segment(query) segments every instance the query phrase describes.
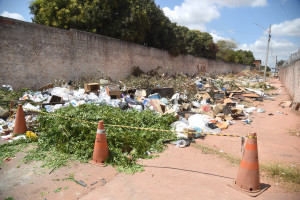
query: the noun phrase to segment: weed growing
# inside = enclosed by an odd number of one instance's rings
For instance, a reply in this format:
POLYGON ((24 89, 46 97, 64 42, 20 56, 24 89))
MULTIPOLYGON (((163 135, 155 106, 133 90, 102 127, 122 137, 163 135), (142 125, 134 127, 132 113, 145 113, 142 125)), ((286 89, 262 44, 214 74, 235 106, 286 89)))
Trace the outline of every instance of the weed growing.
MULTIPOLYGON (((297 192, 299 192, 300 190, 300 169, 298 166, 279 163, 278 162, 276 163, 272 163, 260 164, 260 171, 261 175, 268 177, 266 178, 271 178, 272 180, 277 182, 284 183, 282 186, 287 189, 297 192)), ((195 148, 200 149, 203 153, 208 154, 213 154, 218 156, 219 157, 223 158, 233 165, 237 166, 241 163, 241 158, 239 158, 233 155, 223 152, 220 152, 220 151, 214 148, 199 144, 192 144, 195 148)))
POLYGON ((191 145, 198 149, 199 149, 205 154, 214 154, 222 158, 223 158, 228 161, 234 166, 238 166, 240 164, 241 160, 242 159, 238 157, 227 153, 225 152, 221 152, 218 150, 214 148, 198 144, 193 144, 191 145))
POLYGON ((33 142, 30 140, 21 139, 9 143, 1 144, 0 147, 0 165, 2 165, 4 161, 15 156, 15 154, 21 151, 31 143, 33 142))

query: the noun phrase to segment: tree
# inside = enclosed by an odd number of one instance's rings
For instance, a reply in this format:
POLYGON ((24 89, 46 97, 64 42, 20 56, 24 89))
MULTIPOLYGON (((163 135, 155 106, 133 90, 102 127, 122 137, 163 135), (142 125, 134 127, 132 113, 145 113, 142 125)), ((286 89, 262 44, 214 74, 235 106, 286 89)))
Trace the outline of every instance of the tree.
POLYGON ((216 59, 222 60, 226 62, 235 62, 235 57, 236 57, 234 49, 237 48, 237 45, 235 41, 231 40, 219 40, 217 43, 218 48, 219 50, 216 55, 216 59))
POLYGON ((215 58, 218 50, 217 46, 213 42, 212 37, 209 33, 197 31, 192 31, 185 27, 179 26, 175 23, 173 23, 166 17, 161 9, 156 5, 154 0, 36 0, 31 2, 30 7, 31 12, 34 16, 32 20, 36 23, 66 29, 77 29, 107 36, 112 37, 153 47, 166 50, 173 55, 184 54, 190 53, 195 56, 210 58, 215 58))
POLYGON ((199 57, 211 58, 215 58, 216 53, 217 49, 213 42, 213 39, 211 35, 205 32, 201 32, 197 30, 189 30, 186 35, 186 42, 187 52, 192 55, 199 57))
POLYGON ((217 45, 219 49, 218 53, 216 54, 216 58, 227 62, 232 62, 241 64, 246 65, 253 65, 253 63, 255 59, 253 53, 250 51, 239 50, 235 51, 234 49, 238 48, 237 47, 237 45, 235 41, 231 40, 219 40, 217 43, 217 45))
POLYGON ((237 63, 245 65, 254 65, 253 63, 255 59, 252 52, 250 51, 238 50, 234 53, 236 53, 235 58, 235 63, 237 63))
POLYGON ((281 60, 277 62, 277 66, 280 67, 282 66, 285 61, 283 60, 281 60))
MULTIPOLYGON (((268 72, 272 70, 271 69, 268 65, 267 70, 268 72)), ((264 71, 265 66, 261 66, 261 70, 264 71)))

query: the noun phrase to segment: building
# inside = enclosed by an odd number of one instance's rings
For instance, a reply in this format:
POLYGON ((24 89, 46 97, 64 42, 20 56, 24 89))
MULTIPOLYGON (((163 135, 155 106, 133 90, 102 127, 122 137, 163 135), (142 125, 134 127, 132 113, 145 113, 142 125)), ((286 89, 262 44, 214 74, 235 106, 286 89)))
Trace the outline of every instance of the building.
POLYGON ((256 66, 254 67, 258 67, 260 71, 261 64, 261 60, 256 60, 252 63, 256 66))

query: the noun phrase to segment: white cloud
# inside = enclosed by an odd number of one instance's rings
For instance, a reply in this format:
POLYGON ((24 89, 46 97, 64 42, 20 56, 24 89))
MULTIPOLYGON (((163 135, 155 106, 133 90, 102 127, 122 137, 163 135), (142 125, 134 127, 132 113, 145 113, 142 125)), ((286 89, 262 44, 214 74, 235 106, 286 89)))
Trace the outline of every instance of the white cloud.
POLYGON ((297 18, 293 20, 288 20, 283 22, 279 24, 276 24, 272 25, 271 29, 271 33, 272 35, 283 36, 293 36, 300 37, 300 18, 297 18))
POLYGON ((236 43, 238 43, 233 39, 229 38, 225 38, 219 35, 221 34, 221 33, 214 30, 212 30, 209 34, 212 36, 215 43, 220 40, 223 40, 232 41, 236 43))
POLYGON ((17 13, 10 13, 6 11, 3 11, 1 14, 1 16, 15 19, 25 21, 25 18, 21 15, 17 13))
POLYGON ((267 4, 267 0, 249 0, 251 1, 247 0, 213 0, 211 1, 219 4, 219 5, 228 7, 232 7, 247 6, 255 7, 266 6, 267 4))
POLYGON ((246 0, 186 0, 179 6, 175 6, 173 10, 167 7, 164 7, 163 10, 166 16, 170 18, 171 21, 176 22, 180 25, 186 26, 191 29, 197 29, 202 31, 206 30, 205 24, 221 16, 219 10, 223 7, 230 7, 249 6, 253 7, 266 6, 268 1, 264 0, 256 0, 252 1, 246 0))
MULTIPOLYGON (((268 65, 269 66, 273 68, 275 65, 275 57, 278 56, 278 60, 284 60, 288 59, 291 54, 297 51, 298 47, 293 43, 288 40, 284 39, 274 38, 276 39, 271 39, 270 46, 269 50, 268 65)), ((266 57, 267 46, 267 42, 268 38, 265 36, 263 36, 258 39, 252 44, 243 44, 238 47, 241 49, 246 50, 250 50, 253 52, 255 59, 260 60, 262 61, 263 65, 264 65, 266 57)))
POLYGON ((213 38, 214 42, 216 42, 220 40, 228 40, 228 39, 221 36, 217 33, 217 32, 214 31, 210 32, 210 34, 213 38))
POLYGON ((171 21, 176 22, 180 25, 183 25, 188 27, 191 29, 199 29, 204 32, 205 28, 205 24, 219 17, 221 15, 220 14, 216 5, 212 4, 206 0, 204 1, 190 0, 186 0, 180 5, 182 6, 176 6, 172 11, 171 9, 167 7, 163 8, 165 15, 169 17, 171 21))

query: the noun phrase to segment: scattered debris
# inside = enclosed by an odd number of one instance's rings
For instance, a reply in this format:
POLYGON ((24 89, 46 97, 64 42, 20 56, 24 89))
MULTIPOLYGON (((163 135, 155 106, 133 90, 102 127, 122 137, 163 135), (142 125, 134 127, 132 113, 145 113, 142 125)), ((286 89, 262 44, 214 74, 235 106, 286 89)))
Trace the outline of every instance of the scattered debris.
MULTIPOLYGON (((19 99, 14 99, 13 103, 21 102, 25 111, 27 110, 40 112, 44 109, 50 113, 65 109, 69 111, 76 111, 75 107, 81 106, 85 107, 90 104, 94 106, 111 106, 119 109, 120 112, 131 110, 142 112, 149 112, 154 111, 159 116, 164 116, 169 113, 174 119, 169 123, 175 132, 178 139, 174 144, 179 147, 185 147, 190 145, 190 141, 196 138, 205 137, 205 134, 222 134, 222 130, 226 129, 235 124, 235 120, 240 120, 249 125, 253 119, 250 115, 256 110, 259 113, 267 112, 261 108, 254 107, 256 101, 275 98, 266 93, 274 88, 274 87, 261 82, 261 77, 246 71, 238 75, 204 76, 206 75, 192 76, 181 74, 170 76, 161 72, 161 68, 159 67, 147 73, 143 72, 139 67, 134 67, 132 76, 114 83, 108 78, 83 84, 78 89, 78 83, 74 83, 70 81, 66 84, 50 84, 42 87, 40 91, 27 91, 23 93, 19 99), (73 85, 77 86, 75 90, 73 85)), ((0 131, 3 140, 7 140, 25 138, 25 136, 19 136, 14 138, 11 134, 14 126, 13 114, 8 120, 9 111, 0 107, 0 115, 4 120, 0 121, 0 131)), ((26 134, 26 138, 36 139, 40 134, 33 129, 37 123, 35 115, 31 113, 26 119, 27 127, 30 127, 26 134)), ((122 148, 122 155, 137 159, 133 152, 138 152, 131 147, 122 148)), ((299 110, 299 104, 294 104, 288 101, 281 102, 281 106, 287 107, 291 106, 299 110)), ((5 94, 14 90, 11 87, 3 86, 3 90, 5 94)), ((147 155, 152 153, 150 149, 144 152, 139 152, 147 155)), ((81 185, 86 185, 82 180, 81 185)), ((10 114, 14 111, 10 109, 10 114)), ((74 119, 74 114, 70 116, 74 119)))
POLYGON ((190 140, 186 139, 179 139, 181 140, 177 140, 177 141, 173 143, 176 147, 185 148, 183 147, 188 147, 190 144, 190 140))
POLYGON ((77 183, 82 186, 85 187, 88 185, 83 181, 81 180, 77 181, 76 179, 76 183, 77 183))
POLYGON ((287 107, 291 107, 291 106, 293 102, 291 101, 282 101, 280 104, 280 106, 287 107))

